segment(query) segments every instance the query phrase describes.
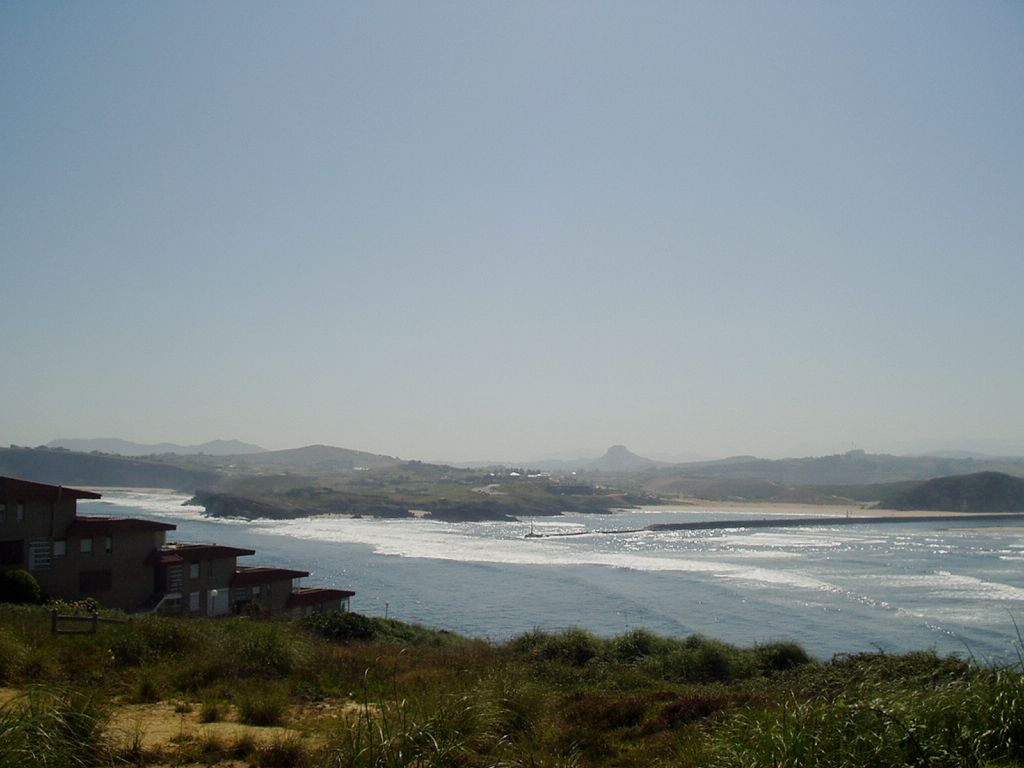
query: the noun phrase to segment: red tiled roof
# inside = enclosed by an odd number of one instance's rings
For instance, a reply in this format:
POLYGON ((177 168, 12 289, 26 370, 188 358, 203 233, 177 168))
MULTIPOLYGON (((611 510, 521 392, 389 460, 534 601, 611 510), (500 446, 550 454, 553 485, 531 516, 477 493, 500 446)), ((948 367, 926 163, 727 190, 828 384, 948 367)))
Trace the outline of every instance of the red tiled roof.
POLYGON ((324 588, 304 588, 296 591, 291 594, 287 603, 287 607, 300 607, 316 605, 345 599, 355 595, 355 591, 324 588))
POLYGON ((102 497, 99 493, 60 486, 34 482, 0 475, 0 501, 10 502, 75 500, 80 499, 98 499, 102 497))
POLYGON ((241 548, 215 544, 171 544, 163 547, 161 551, 164 555, 171 554, 176 555, 189 562, 194 562, 203 560, 254 555, 256 550, 245 548, 241 548))
POLYGON ((67 535, 76 536, 114 535, 118 534, 141 533, 175 530, 176 526, 171 524, 142 519, 105 517, 77 516, 67 529, 67 535))
POLYGON ((289 569, 268 567, 243 567, 237 568, 231 582, 231 587, 244 587, 261 585, 273 582, 305 577, 310 576, 309 572, 289 569))

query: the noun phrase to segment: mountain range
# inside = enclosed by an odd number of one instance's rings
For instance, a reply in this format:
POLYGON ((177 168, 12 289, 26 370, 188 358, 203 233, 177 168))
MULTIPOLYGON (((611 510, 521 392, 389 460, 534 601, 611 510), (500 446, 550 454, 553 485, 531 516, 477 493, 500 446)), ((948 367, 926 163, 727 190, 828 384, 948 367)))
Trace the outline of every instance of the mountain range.
POLYGON ((236 440, 215 440, 196 445, 181 445, 173 443, 143 444, 116 438, 93 438, 89 439, 71 438, 57 438, 46 444, 47 448, 59 448, 88 453, 94 451, 125 456, 143 456, 173 454, 185 455, 202 454, 219 456, 252 454, 266 452, 265 448, 236 440))

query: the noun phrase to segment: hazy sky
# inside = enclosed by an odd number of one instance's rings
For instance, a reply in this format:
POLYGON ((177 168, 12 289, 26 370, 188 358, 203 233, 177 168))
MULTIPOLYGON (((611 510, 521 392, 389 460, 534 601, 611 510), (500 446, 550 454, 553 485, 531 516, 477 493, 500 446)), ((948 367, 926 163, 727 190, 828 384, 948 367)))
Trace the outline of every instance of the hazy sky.
POLYGON ((1024 2, 538 2, 266 3, 248 2, 0 2, 0 443, 36 444, 60 437, 117 436, 144 442, 237 438, 277 449, 319 442, 413 458, 514 460, 623 443, 641 454, 782 455, 952 447, 1024 451, 1024 2))

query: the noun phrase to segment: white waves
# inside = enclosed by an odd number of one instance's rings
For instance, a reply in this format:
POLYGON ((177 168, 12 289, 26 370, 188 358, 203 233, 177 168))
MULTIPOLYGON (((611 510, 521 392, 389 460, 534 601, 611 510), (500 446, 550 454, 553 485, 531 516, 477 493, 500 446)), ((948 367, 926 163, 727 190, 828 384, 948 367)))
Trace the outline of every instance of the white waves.
POLYGON ((327 518, 308 518, 288 521, 255 521, 263 532, 310 540, 365 544, 373 548, 376 554, 401 557, 530 566, 600 566, 648 572, 668 572, 691 573, 752 584, 832 591, 836 589, 832 584, 807 575, 791 571, 767 568, 748 562, 735 562, 691 556, 696 553, 675 554, 663 551, 655 555, 634 551, 606 551, 593 546, 594 537, 588 535, 589 542, 574 546, 582 537, 563 540, 548 538, 539 539, 482 537, 469 534, 457 525, 424 521, 376 521, 327 518))
MULTIPOLYGON (((204 506, 187 504, 191 497, 185 494, 162 492, 148 492, 119 491, 103 493, 103 499, 78 501, 78 509, 84 515, 136 516, 140 514, 164 518, 186 520, 212 520, 206 515, 204 506)), ((247 521, 230 518, 216 518, 219 523, 230 524, 248 523, 247 521)))

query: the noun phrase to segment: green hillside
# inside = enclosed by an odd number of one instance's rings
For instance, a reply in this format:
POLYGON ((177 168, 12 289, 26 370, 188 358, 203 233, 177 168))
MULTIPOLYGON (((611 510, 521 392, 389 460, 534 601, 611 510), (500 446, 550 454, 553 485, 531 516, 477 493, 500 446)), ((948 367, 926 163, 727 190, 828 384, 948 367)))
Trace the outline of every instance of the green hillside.
POLYGON ((11 448, 0 449, 0 474, 38 482, 74 486, 157 487, 192 492, 201 487, 216 484, 222 475, 213 468, 191 465, 184 458, 176 462, 154 458, 132 458, 96 453, 81 453, 58 448, 11 448))
POLYGON ((936 478, 889 495, 881 500, 881 506, 901 510, 926 510, 987 513, 998 512, 1024 512, 1024 480, 997 472, 983 472, 966 475, 936 478))
POLYGON ((41 607, 0 606, 0 765, 38 767, 184 766, 326 768, 508 768, 700 767, 933 768, 1009 768, 1024 764, 1024 679, 1019 669, 990 669, 925 652, 904 655, 864 654, 814 662, 795 642, 781 641, 742 648, 704 637, 668 638, 638 629, 616 638, 600 638, 577 628, 555 633, 535 631, 498 644, 387 620, 351 614, 317 616, 295 623, 238 617, 225 619, 138 617, 121 624, 100 624, 97 634, 51 635, 49 612, 41 607))

